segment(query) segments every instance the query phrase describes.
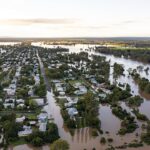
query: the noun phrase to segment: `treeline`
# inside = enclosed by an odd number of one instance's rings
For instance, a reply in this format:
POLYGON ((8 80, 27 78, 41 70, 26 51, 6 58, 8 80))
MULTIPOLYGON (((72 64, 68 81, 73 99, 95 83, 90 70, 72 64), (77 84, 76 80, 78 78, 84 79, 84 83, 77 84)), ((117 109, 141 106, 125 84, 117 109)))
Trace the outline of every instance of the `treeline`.
POLYGON ((134 69, 131 74, 135 81, 138 82, 138 83, 140 90, 148 94, 150 94, 150 81, 147 79, 143 77, 142 79, 140 75, 141 74, 138 74, 134 69))
POLYGON ((150 63, 150 50, 144 49, 146 50, 141 49, 143 50, 136 48, 138 49, 123 49, 119 48, 121 49, 111 48, 106 47, 100 48, 102 47, 96 47, 95 51, 98 52, 105 54, 108 54, 113 55, 119 57, 125 56, 123 57, 128 58, 129 58, 139 61, 143 62, 150 63))

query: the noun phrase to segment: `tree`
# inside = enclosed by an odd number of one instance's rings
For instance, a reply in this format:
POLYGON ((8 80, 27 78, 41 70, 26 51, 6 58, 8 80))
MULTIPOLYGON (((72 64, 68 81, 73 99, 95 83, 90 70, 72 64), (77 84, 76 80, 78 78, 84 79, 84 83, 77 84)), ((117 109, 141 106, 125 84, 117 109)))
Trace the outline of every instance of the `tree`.
POLYGON ((53 150, 69 150, 69 145, 65 140, 59 139, 57 140, 52 144, 50 149, 53 150))
POLYGON ((40 84, 40 85, 35 87, 35 94, 39 96, 40 97, 45 97, 46 95, 46 85, 44 84, 40 84))
POLYGON ((26 141, 31 144, 35 146, 41 146, 47 143, 51 143, 55 141, 59 138, 57 125, 53 123, 48 123, 47 126, 47 130, 44 132, 42 132, 38 130, 34 130, 33 133, 26 137, 25 138, 26 141))
POLYGON ((42 146, 43 144, 43 140, 39 137, 35 137, 32 141, 31 143, 35 146, 42 146))
POLYGON ((32 99, 29 99, 29 105, 31 109, 33 109, 37 108, 38 104, 37 106, 37 102, 32 99))
POLYGON ((100 141, 100 143, 105 144, 106 142, 106 141, 105 137, 102 137, 100 141))

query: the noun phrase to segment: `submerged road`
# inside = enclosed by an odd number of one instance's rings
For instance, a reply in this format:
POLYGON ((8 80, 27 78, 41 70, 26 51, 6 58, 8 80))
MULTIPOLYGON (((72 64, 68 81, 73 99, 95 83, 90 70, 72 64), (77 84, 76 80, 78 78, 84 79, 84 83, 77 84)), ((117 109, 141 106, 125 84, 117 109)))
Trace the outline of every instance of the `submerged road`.
POLYGON ((44 79, 44 81, 46 85, 47 91, 50 91, 51 93, 51 87, 50 87, 48 79, 47 79, 44 67, 43 63, 38 53, 38 49, 37 52, 36 51, 37 55, 37 56, 40 66, 41 74, 44 79))

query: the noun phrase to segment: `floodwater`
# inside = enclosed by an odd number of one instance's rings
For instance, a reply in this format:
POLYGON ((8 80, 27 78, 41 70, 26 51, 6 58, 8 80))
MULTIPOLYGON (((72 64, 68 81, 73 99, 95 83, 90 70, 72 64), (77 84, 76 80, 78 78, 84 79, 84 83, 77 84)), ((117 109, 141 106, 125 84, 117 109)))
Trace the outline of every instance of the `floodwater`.
POLYGON ((17 44, 21 44, 21 42, 0 42, 0 45, 12 45, 12 46, 17 44))
MULTIPOLYGON (((70 149, 73 150, 82 150, 86 148, 88 150, 92 150, 92 148, 96 148, 98 150, 105 150, 108 146, 108 144, 104 145, 99 143, 101 142, 100 141, 101 137, 112 138, 114 140, 112 144, 114 146, 119 146, 125 143, 126 142, 127 143, 131 142, 135 140, 140 140, 140 137, 136 137, 136 133, 140 134, 142 132, 141 127, 141 126, 143 122, 136 120, 139 126, 139 127, 135 132, 131 134, 127 134, 124 136, 117 135, 117 133, 120 128, 120 126, 121 120, 112 114, 111 109, 109 105, 100 105, 99 110, 99 117, 101 121, 101 127, 104 132, 104 134, 97 137, 93 137, 91 134, 91 129, 87 127, 88 128, 77 129, 74 131, 74 135, 72 136, 67 128, 64 126, 62 117, 60 113, 60 108, 56 103, 52 93, 48 91, 47 94, 48 105, 42 108, 48 112, 49 118, 53 118, 58 127, 60 137, 65 140, 70 144, 70 149)), ((136 66, 150 67, 150 65, 128 59, 122 58, 118 58, 111 55, 105 55, 93 52, 93 50, 96 45, 95 45, 76 44, 78 45, 65 46, 67 45, 58 45, 61 46, 67 48, 69 48, 70 52, 75 52, 86 51, 90 54, 102 55, 107 57, 107 60, 111 60, 110 61, 111 66, 116 62, 124 65, 125 73, 124 71, 125 76, 120 76, 116 81, 118 83, 123 83, 121 84, 127 83, 131 86, 131 90, 133 95, 139 95, 144 98, 144 102, 142 104, 139 108, 140 112, 144 114, 150 119, 150 96, 144 93, 140 92, 139 87, 129 75, 127 70, 130 68, 135 69, 138 67, 136 66)), ((28 145, 21 145, 13 148, 15 150, 21 150, 19 149, 26 150, 32 150, 36 149, 28 145)), ((148 75, 143 71, 139 71, 140 75, 145 78, 150 79, 150 71, 148 75)), ((133 115, 130 108, 124 103, 122 102, 120 105, 129 112, 133 115)), ((115 81, 113 77, 113 67, 110 68, 110 82, 112 83, 115 81)), ((49 45, 43 45, 40 43, 33 43, 33 45, 47 47, 55 47, 59 46, 49 45)), ((137 149, 139 150, 149 150, 150 148, 149 146, 145 146, 143 147, 137 149)), ((46 145, 39 149, 45 150, 49 149, 49 145, 46 145)), ((130 148, 132 150, 136 148, 130 148)))

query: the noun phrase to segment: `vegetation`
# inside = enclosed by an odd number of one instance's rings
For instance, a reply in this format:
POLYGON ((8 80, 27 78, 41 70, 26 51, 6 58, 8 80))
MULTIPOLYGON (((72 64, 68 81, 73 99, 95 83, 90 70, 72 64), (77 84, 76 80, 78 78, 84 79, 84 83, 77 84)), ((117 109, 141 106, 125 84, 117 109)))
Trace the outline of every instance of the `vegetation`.
MULTIPOLYGON (((17 144, 28 143, 38 147, 48 143, 51 143, 51 149, 69 149, 69 144, 59 138, 57 126, 53 123, 47 123, 46 132, 39 131, 38 126, 37 116, 41 111, 41 107, 35 102, 34 98, 46 97, 46 86, 43 78, 41 74, 37 55, 37 51, 44 65, 44 68, 46 72, 47 82, 51 83, 52 89, 57 100, 61 108, 61 113, 64 120, 64 124, 68 127, 70 132, 73 133, 77 127, 78 128, 88 127, 92 128, 92 136, 99 136, 99 133, 104 134, 109 134, 109 131, 104 132, 100 129, 101 125, 99 117, 99 103, 107 104, 111 105, 112 113, 120 119, 121 123, 121 127, 118 132, 121 135, 134 132, 138 126, 137 125, 133 116, 120 106, 121 101, 125 102, 129 106, 133 108, 133 112, 138 120, 145 121, 144 124, 148 123, 149 124, 145 127, 147 132, 142 133, 141 140, 148 144, 150 143, 149 122, 147 117, 139 112, 139 108, 143 100, 140 96, 132 96, 131 92, 133 92, 129 84, 123 83, 119 83, 112 85, 109 80, 110 74, 110 61, 107 61, 106 57, 93 55, 89 55, 89 53, 83 51, 79 53, 67 53, 68 49, 58 47, 50 49, 49 48, 35 47, 30 45, 26 46, 21 46, 9 47, 8 50, 13 48, 12 54, 7 56, 4 55, 0 60, 0 100, 0 109, 2 117, 0 115, 0 133, 4 135, 2 146, 6 146, 10 144, 14 145, 17 144), (13 83, 16 89, 14 95, 14 108, 7 107, 8 109, 4 107, 5 99, 11 97, 4 88, 9 88, 13 83), (22 138, 18 137, 18 132, 23 130, 23 126, 25 125, 29 126, 31 121, 35 121, 37 123, 31 127, 33 133, 28 136, 22 138), (21 123, 16 123, 16 118, 20 117, 25 114, 26 119, 21 123), (70 115, 68 109, 73 108, 77 109, 77 113, 70 115), (9 66, 7 71, 3 71, 4 67, 1 66, 5 63, 9 66), (16 73, 19 68, 21 69, 17 78, 16 73), (13 113, 11 114, 12 110, 16 111, 17 116, 13 113), (18 99, 22 99, 21 102, 17 102, 18 99), (21 104, 22 108, 16 107, 21 104), (65 95, 66 99, 60 97, 65 95), (84 94, 81 93, 85 90, 84 94), (100 93, 102 97, 100 98, 100 93)), ((141 91, 143 91, 149 94, 150 90, 149 80, 145 78, 141 78, 137 71, 139 69, 143 70, 140 66, 131 72, 129 72, 129 78, 131 74, 139 85, 141 91)), ((124 65, 116 63, 114 65, 114 78, 116 79, 124 73, 124 65)), ((143 146, 142 142, 133 141, 134 142, 120 146, 120 148, 137 147, 143 146)), ((114 141, 110 136, 106 138, 101 136, 100 143, 105 144, 105 143, 110 144, 114 141)), ((139 54, 136 54, 136 59, 130 50, 129 57, 138 60, 139 54)), ((149 72, 148 67, 143 69, 148 75, 149 72)), ((90 48, 84 51, 93 51, 90 48)), ((123 51, 124 57, 128 57, 126 54, 123 51)), ((114 147, 112 146, 107 149, 114 149, 114 147)), ((122 52, 118 51, 122 57, 122 52)), ((101 48, 96 48, 96 50, 103 49, 101 48)), ((139 53, 138 49, 136 53, 139 53)), ((10 103, 13 103, 12 99, 10 103)), ((138 136, 137 132, 136 136, 138 136)))
POLYGON ((149 80, 145 78, 141 78, 140 75, 141 74, 138 74, 136 70, 133 70, 131 74, 135 80, 139 85, 140 90, 146 92, 144 93, 150 94, 150 81, 149 80))
POLYGON ((100 141, 100 143, 105 144, 106 142, 106 141, 105 137, 102 137, 100 141))
POLYGON ((134 117, 131 116, 130 113, 128 113, 125 109, 124 111, 121 107, 117 106, 119 107, 115 107, 112 109, 112 113, 116 115, 116 116, 122 120, 123 120, 121 123, 121 129, 119 130, 119 134, 123 135, 127 133, 131 133, 134 132, 137 127, 137 125, 134 120, 134 117))
POLYGON ((128 89, 124 90, 123 90, 120 88, 115 86, 115 87, 112 88, 112 93, 107 96, 106 101, 112 104, 114 104, 119 101, 123 101, 130 97, 131 95, 129 90, 128 89))
POLYGON ((150 137, 149 139, 150 135, 150 121, 148 121, 146 129, 147 129, 147 132, 142 134, 141 136, 141 140, 145 143, 149 145, 150 145, 150 137))
POLYGON ((15 120, 16 116, 15 113, 11 113, 10 115, 3 115, 0 120, 0 123, 2 126, 4 138, 3 144, 5 145, 3 146, 8 145, 12 142, 14 142, 18 140, 18 131, 22 129, 22 125, 18 123, 17 124, 15 120))
POLYGON ((130 49, 121 48, 123 49, 119 48, 114 48, 104 47, 100 48, 102 47, 97 47, 96 50, 96 52, 98 52, 106 54, 110 54, 115 56, 120 57, 124 56, 125 58, 129 58, 139 61, 150 63, 150 52, 148 48, 148 50, 144 48, 140 49, 141 48, 128 48, 130 49))
POLYGON ((114 76, 117 77, 121 75, 123 75, 124 69, 122 65, 115 63, 114 66, 114 76))
POLYGON ((29 143, 30 143, 35 146, 41 146, 47 143, 51 143, 58 139, 59 137, 58 133, 58 129, 56 125, 57 124, 51 123, 50 122, 47 126, 47 128, 46 132, 35 131, 24 139, 29 143))
POLYGON ((132 112, 136 115, 137 119, 144 121, 147 121, 148 119, 146 115, 140 113, 138 109, 134 109, 132 112))
POLYGON ((69 145, 65 140, 59 139, 55 141, 51 146, 50 150, 69 150, 69 145))
POLYGON ((85 119, 86 125, 91 127, 99 129, 100 125, 100 122, 97 116, 98 116, 98 108, 97 101, 95 101, 94 95, 92 93, 88 93, 82 98, 84 99, 79 100, 77 104, 77 108, 80 114, 83 114, 83 116, 85 119))
POLYGON ((40 97, 45 97, 46 95, 46 85, 45 84, 41 84, 35 87, 35 94, 40 97))
POLYGON ((142 104, 144 100, 142 100, 144 99, 139 96, 133 96, 135 97, 131 97, 127 99, 129 106, 136 106, 137 107, 141 105, 141 102, 142 104))
POLYGON ((143 145, 144 144, 140 142, 138 143, 130 143, 129 142, 128 147, 139 148, 137 147, 142 147, 143 145))

